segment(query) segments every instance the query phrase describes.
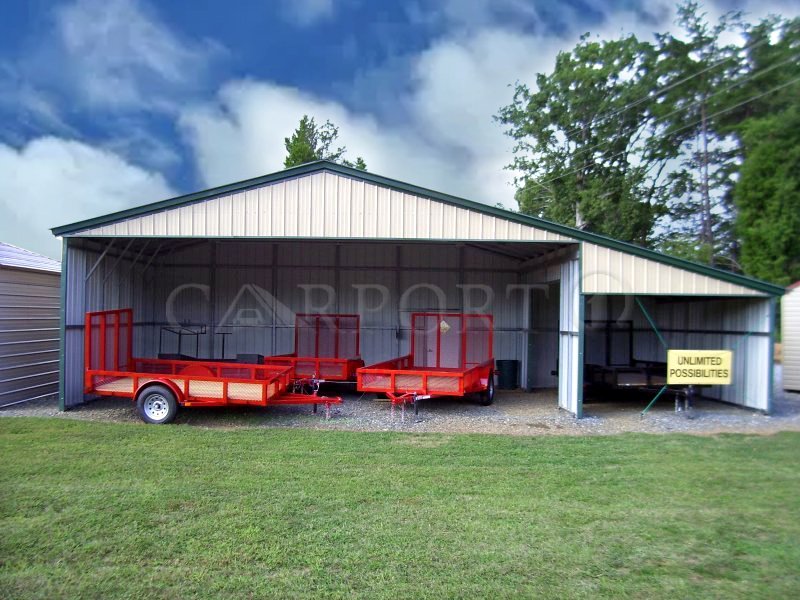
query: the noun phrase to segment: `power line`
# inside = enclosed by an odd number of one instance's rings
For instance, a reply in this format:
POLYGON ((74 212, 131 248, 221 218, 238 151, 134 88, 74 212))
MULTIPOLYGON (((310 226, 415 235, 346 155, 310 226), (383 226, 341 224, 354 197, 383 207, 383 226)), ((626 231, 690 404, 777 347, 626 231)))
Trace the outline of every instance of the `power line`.
MULTIPOLYGON (((752 72, 738 81, 721 90, 719 90, 708 96, 703 100, 696 101, 654 119, 652 123, 656 124, 672 116, 688 109, 694 106, 698 106, 712 98, 725 93, 747 82, 757 78, 764 74, 788 63, 793 62, 800 57, 800 53, 782 61, 752 72)), ((602 141, 590 146, 576 149, 573 154, 573 158, 579 156, 588 152, 608 145, 608 141, 602 141)))
MULTIPOLYGON (((706 119, 710 119, 738 108, 763 97, 800 81, 800 76, 773 88, 727 108, 708 115, 706 119)), ((545 189, 548 184, 563 178, 569 175, 580 172, 584 167, 581 167, 564 173, 558 176, 543 181, 529 180, 545 189)), ((701 123, 701 119, 671 132, 676 133, 693 127, 701 123)), ((627 149, 605 157, 607 159, 614 158, 628 153, 627 149)))
MULTIPOLYGON (((733 58, 729 56, 715 62, 695 73, 687 76, 681 79, 670 83, 650 93, 619 108, 606 113, 602 113, 591 120, 587 125, 588 126, 595 124, 599 121, 616 116, 636 106, 660 96, 665 92, 675 88, 682 84, 711 70, 723 63, 733 58)), ((769 42, 769 38, 764 38, 754 43, 738 49, 739 52, 744 51, 751 50, 769 42)), ((564 133, 568 138, 571 134, 582 131, 583 127, 577 127, 564 133)))

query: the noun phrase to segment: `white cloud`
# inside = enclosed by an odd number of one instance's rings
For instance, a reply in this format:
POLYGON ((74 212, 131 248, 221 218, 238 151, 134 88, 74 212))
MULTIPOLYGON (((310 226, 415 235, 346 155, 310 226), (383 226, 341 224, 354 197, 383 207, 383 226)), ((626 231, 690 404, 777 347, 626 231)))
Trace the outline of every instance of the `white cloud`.
POLYGON ((147 171, 127 162, 115 154, 79 142, 51 137, 42 137, 31 141, 20 150, 0 143, 0 208, 4 217, 0 221, 0 239, 57 258, 60 254, 60 244, 50 233, 47 228, 174 196, 174 192, 161 175, 147 171))
POLYGON ((222 90, 216 102, 186 110, 181 120, 181 127, 195 153, 198 170, 206 185, 211 186, 252 177, 281 169, 285 152, 283 141, 293 131, 303 114, 313 115, 319 123, 329 119, 340 128, 340 143, 347 146, 349 157, 364 156, 370 170, 380 174, 458 194, 476 195, 476 177, 465 164, 430 144, 416 132, 410 129, 382 125, 369 115, 355 115, 338 103, 322 100, 294 89, 265 82, 242 81, 229 84, 222 90))
MULTIPOLYGON (((477 8, 417 55, 403 58, 404 69, 389 61, 381 73, 347 82, 364 110, 357 112, 336 101, 268 81, 240 80, 225 84, 214 98, 206 99, 188 88, 212 49, 182 40, 133 0, 80 0, 57 13, 67 55, 58 65, 74 83, 83 100, 123 115, 146 108, 165 108, 176 113, 202 183, 211 186, 279 170, 284 158, 283 138, 290 135, 303 113, 338 124, 349 157, 363 156, 373 172, 477 200, 514 206, 511 174, 502 168, 511 161, 511 142, 491 117, 512 98, 511 84, 518 80, 533 82, 536 73, 551 71, 557 51, 572 48, 583 28, 557 34, 500 25, 488 1, 472 5, 477 8), (399 79, 392 94, 381 93, 389 82, 399 79), (192 94, 196 102, 177 110, 192 94)), ((16 147, 0 144, 0 238, 57 257, 60 247, 45 228, 174 195, 171 187, 154 169, 174 167, 176 158, 172 148, 127 125, 124 132, 100 148, 61 138, 38 138, 16 147)), ((593 32, 604 39, 632 32, 649 40, 652 31, 662 31, 672 26, 672 4, 655 4, 649 8, 663 19, 657 23, 630 12, 606 12, 605 25, 593 32)), ((26 104, 38 120, 56 122, 60 116, 43 96, 29 95, 26 104)), ((324 1, 305 13, 326 18, 334 8, 324 1)), ((778 0, 771 6, 786 14, 796 14, 778 0)), ((509 11, 526 8, 514 0, 503 3, 509 11)), ((523 10, 518 14, 532 22, 537 16, 523 10)), ((446 18, 457 21, 457 11, 446 18)), ((766 14, 766 7, 753 16, 766 14)))
MULTIPOLYGON (((411 81, 402 95, 384 99, 385 106, 374 106, 374 113, 349 111, 343 104, 266 81, 234 81, 223 87, 216 100, 191 107, 182 113, 180 125, 194 153, 199 174, 209 187, 281 169, 284 155, 283 139, 291 133, 304 113, 315 117, 320 122, 329 119, 340 128, 341 143, 348 147, 348 157, 363 156, 373 172, 491 204, 499 202, 513 208, 513 174, 503 168, 511 162, 512 143, 492 116, 512 100, 513 89, 508 86, 518 80, 531 81, 537 72, 551 70, 557 52, 577 43, 577 31, 570 40, 552 35, 536 35, 498 28, 485 28, 469 34, 456 33, 440 39, 412 60, 411 81), (384 116, 395 115, 391 121, 384 116)), ((618 36, 625 24, 637 22, 632 14, 617 13, 612 30, 602 34, 618 36)), ((367 79, 363 87, 354 87, 353 96, 380 98, 370 86, 381 77, 367 79)))
POLYGON ((282 9, 286 18, 298 26, 304 27, 313 25, 332 17, 334 12, 334 0, 282 0, 282 9))
MULTIPOLYGON (((428 24, 438 22, 451 29, 463 29, 474 30, 479 28, 495 26, 501 20, 513 22, 518 25, 535 25, 541 22, 540 10, 535 1, 524 0, 423 0, 422 4, 412 4, 406 9, 412 17, 424 24, 428 24)), ((563 10, 569 7, 564 3, 559 3, 559 9, 563 10)))
POLYGON ((135 0, 77 0, 55 11, 57 35, 64 54, 59 59, 76 93, 90 105, 106 108, 141 110, 146 108, 168 110, 176 105, 179 94, 195 90, 205 71, 208 62, 222 48, 216 44, 188 42, 182 39, 155 15, 135 0))

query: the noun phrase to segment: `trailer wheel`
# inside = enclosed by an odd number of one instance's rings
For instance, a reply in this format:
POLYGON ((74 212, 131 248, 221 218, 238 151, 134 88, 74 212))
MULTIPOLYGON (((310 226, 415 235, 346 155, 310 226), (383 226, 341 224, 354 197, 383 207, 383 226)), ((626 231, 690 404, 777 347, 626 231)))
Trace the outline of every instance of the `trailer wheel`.
POLYGON ((172 422, 177 414, 178 406, 176 399, 172 391, 165 386, 159 385, 155 385, 147 388, 138 395, 136 403, 139 414, 143 421, 150 424, 166 424, 172 422))
POLYGON ((494 403, 494 398, 495 393, 494 388, 494 379, 493 374, 490 373, 488 380, 486 389, 480 393, 480 404, 483 406, 488 406, 494 403))

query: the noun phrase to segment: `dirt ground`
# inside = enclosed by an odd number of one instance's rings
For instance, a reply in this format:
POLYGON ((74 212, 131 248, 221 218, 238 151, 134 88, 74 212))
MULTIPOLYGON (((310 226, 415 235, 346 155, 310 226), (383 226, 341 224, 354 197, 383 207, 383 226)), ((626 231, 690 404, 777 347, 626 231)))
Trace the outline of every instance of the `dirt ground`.
MULTIPOLYGON (((710 434, 728 432, 768 434, 784 430, 800 431, 800 394, 785 393, 780 388, 780 368, 776 368, 776 383, 773 412, 769 415, 714 401, 702 400, 696 403, 691 415, 675 412, 674 400, 663 396, 644 417, 641 413, 651 399, 651 395, 619 395, 606 400, 586 399, 583 419, 577 419, 557 407, 555 389, 530 393, 498 390, 495 404, 483 408, 475 400, 442 398, 422 401, 419 416, 408 409, 403 416, 399 409, 392 411, 388 402, 376 399, 373 395, 361 395, 344 388, 326 390, 330 394, 342 394, 345 403, 333 407, 330 420, 325 420, 324 411, 314 414, 308 406, 258 408, 184 409, 178 415, 175 424, 215 428, 260 427, 301 427, 327 430, 436 432, 453 433, 492 433, 522 435, 604 435, 626 432, 710 434)), ((140 422, 133 405, 128 399, 103 398, 66 412, 59 412, 56 400, 35 401, 0 409, 0 416, 42 416, 112 422, 140 422)))

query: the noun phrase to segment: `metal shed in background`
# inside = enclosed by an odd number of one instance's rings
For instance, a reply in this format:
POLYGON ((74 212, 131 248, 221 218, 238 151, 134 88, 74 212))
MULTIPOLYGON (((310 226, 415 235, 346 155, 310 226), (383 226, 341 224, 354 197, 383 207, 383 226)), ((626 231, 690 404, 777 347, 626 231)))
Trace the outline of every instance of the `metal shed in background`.
POLYGON ((781 337, 782 347, 782 384, 784 390, 800 392, 800 282, 796 282, 788 288, 781 305, 781 317, 782 333, 781 337))
POLYGON ((0 407, 54 395, 58 392, 59 332, 59 295, 60 263, 47 257, 4 243, 0 242, 0 407))
POLYGON ((362 356, 371 364, 408 351, 409 314, 414 311, 490 312, 495 316, 494 357, 520 361, 522 388, 558 388, 558 406, 577 416, 582 416, 585 370, 589 361, 665 361, 666 347, 735 348, 734 385, 707 390, 709 396, 768 412, 771 406, 772 336, 777 286, 671 257, 608 238, 331 163, 320 161, 250 180, 136 208, 54 229, 64 240, 61 403, 64 408, 84 401, 81 383, 84 311, 127 307, 134 308, 137 354, 152 355, 163 349, 162 328, 171 324, 206 329, 197 351, 204 357, 221 357, 223 337, 227 354, 291 352, 294 312, 360 313, 362 329, 362 356), (625 358, 607 356, 608 337, 598 336, 597 323, 624 323, 630 335, 625 358))

